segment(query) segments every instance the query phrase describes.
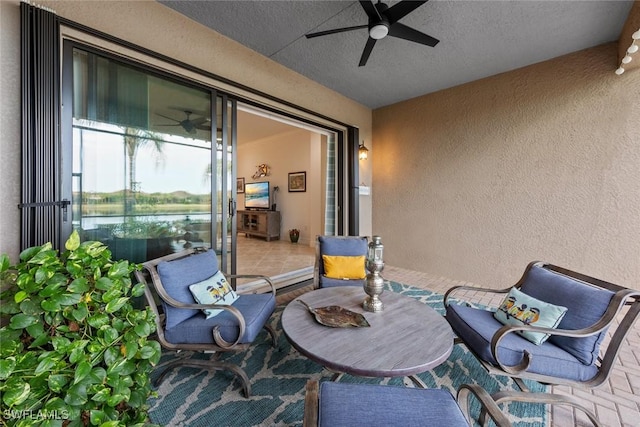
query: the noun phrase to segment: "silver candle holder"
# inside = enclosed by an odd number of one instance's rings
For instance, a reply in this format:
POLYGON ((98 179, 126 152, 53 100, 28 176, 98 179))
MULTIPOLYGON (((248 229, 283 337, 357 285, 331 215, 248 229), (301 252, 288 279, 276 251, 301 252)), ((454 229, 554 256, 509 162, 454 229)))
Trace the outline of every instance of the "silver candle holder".
POLYGON ((379 312, 383 310, 383 304, 379 297, 383 292, 384 280, 380 273, 384 269, 383 252, 384 247, 381 241, 381 236, 372 236, 372 240, 369 244, 365 266, 367 273, 366 279, 363 287, 365 292, 368 296, 363 303, 363 307, 366 311, 373 312, 379 312))

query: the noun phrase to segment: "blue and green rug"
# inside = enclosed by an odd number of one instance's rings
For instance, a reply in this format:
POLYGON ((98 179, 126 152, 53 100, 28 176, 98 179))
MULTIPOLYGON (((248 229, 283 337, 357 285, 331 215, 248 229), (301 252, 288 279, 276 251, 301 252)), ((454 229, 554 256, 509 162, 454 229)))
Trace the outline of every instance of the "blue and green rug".
MULTIPOLYGON (((290 345, 281 332, 280 319, 283 307, 278 307, 271 320, 278 335, 278 347, 272 347, 266 332, 262 333, 250 349, 240 354, 223 354, 219 359, 242 366, 250 378, 252 386, 252 396, 248 399, 243 396, 239 382, 231 373, 220 371, 199 371, 193 368, 176 369, 169 373, 157 390, 158 398, 150 399, 152 422, 165 426, 186 426, 190 427, 207 426, 302 426, 305 385, 308 379, 329 380, 332 374, 299 354, 290 345)), ((432 371, 417 375, 431 388, 447 388, 455 395, 457 388, 464 383, 480 384, 490 393, 506 388, 518 389, 514 382, 506 377, 489 375, 464 346, 457 345, 447 361, 432 371)), ((507 409, 514 422, 514 426, 544 426, 546 414, 544 405, 513 403, 507 409)), ((414 297, 443 313, 442 295, 397 283, 391 282, 386 290, 414 297)), ((385 379, 360 378, 344 375, 341 382, 359 382, 412 386, 401 378, 385 379)), ((209 359, 210 355, 187 352, 164 354, 152 379, 175 357, 209 359)), ((544 391, 544 386, 534 383, 527 383, 533 391, 544 391)))

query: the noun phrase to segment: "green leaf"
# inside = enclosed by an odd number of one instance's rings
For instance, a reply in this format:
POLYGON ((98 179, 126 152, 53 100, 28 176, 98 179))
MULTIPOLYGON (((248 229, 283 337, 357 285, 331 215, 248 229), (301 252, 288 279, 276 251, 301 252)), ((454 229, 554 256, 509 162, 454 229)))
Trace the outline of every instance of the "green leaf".
POLYGON ((82 298, 82 294, 78 294, 62 293, 64 294, 57 295, 52 298, 51 299, 56 302, 62 306, 67 306, 74 305, 80 302, 81 298, 82 298))
POLYGON ((143 323, 139 323, 135 325, 134 330, 138 336, 143 337, 148 337, 151 332, 151 327, 148 323, 144 322, 143 323))
MULTIPOLYGON (((120 426, 120 422, 116 420, 111 420, 113 421, 109 421, 102 424, 101 425, 100 427, 118 427, 120 426)), ((119 403, 118 401, 117 403, 119 403)), ((113 406, 115 406, 114 404, 113 406)))
POLYGON ((160 344, 156 341, 150 341, 140 349, 140 354, 142 359, 149 359, 150 363, 154 365, 158 363, 161 357, 161 348, 160 344))
POLYGON ((75 320, 80 321, 84 320, 89 313, 87 304, 85 303, 79 303, 72 311, 72 316, 75 320))
POLYGON ((114 342, 118 339, 119 335, 118 331, 115 329, 111 327, 107 326, 100 328, 100 332, 105 341, 110 344, 114 342))
POLYGON ((88 280, 84 277, 81 277, 76 279, 71 282, 67 289, 69 292, 82 294, 88 292, 90 288, 88 280))
POLYGON ((41 302, 41 306, 45 311, 50 312, 57 312, 61 310, 61 306, 60 305, 57 301, 53 300, 46 299, 41 302))
POLYGON ((35 279, 36 283, 41 284, 45 283, 49 278, 53 276, 54 272, 54 271, 50 270, 46 267, 41 267, 36 270, 35 279))
MULTIPOLYGON (((31 349, 37 348, 42 346, 50 341, 50 336, 46 333, 45 333, 43 329, 43 332, 37 336, 33 335, 31 335, 36 337, 29 347, 31 349)), ((40 325, 33 325, 36 326, 42 326, 40 325)))
POLYGON ((54 336, 51 341, 53 346, 55 350, 61 353, 65 353, 67 352, 67 348, 71 345, 71 341, 67 338, 64 337, 54 336))
POLYGON ((108 273, 108 277, 113 278, 128 277, 131 269, 128 261, 124 260, 113 264, 108 273))
POLYGON ((128 302, 129 298, 125 297, 122 297, 115 300, 108 302, 105 307, 105 311, 108 313, 113 313, 117 311, 121 308, 128 302))
POLYGON ((64 285, 64 283, 57 281, 58 282, 49 283, 45 286, 46 287, 37 294, 44 298, 48 298, 52 296, 57 294, 62 286, 64 285))
POLYGON ((70 251, 75 251, 80 245, 80 238, 79 234, 77 230, 73 230, 68 240, 67 240, 65 244, 65 248, 70 251))
POLYGON ((86 361, 81 361, 77 366, 75 372, 73 384, 77 384, 80 382, 90 374, 92 368, 90 363, 86 361))
POLYGON ((124 350, 125 355, 124 353, 125 358, 130 360, 131 359, 136 356, 136 354, 138 350, 138 346, 136 342, 134 341, 128 341, 130 342, 126 342, 123 344, 124 350))
POLYGON ((11 266, 11 263, 9 257, 5 254, 1 254, 0 257, 0 272, 4 272, 8 270, 11 266))
POLYGON ((35 375, 38 375, 44 372, 50 371, 51 369, 55 367, 57 362, 54 358, 50 356, 51 357, 47 357, 40 361, 34 372, 35 375))
POLYGON ((131 295, 134 297, 139 297, 143 295, 145 290, 146 285, 143 283, 138 283, 132 288, 131 295))
POLYGON ((106 277, 100 277, 100 278, 96 280, 95 287, 100 290, 106 291, 112 288, 113 284, 112 280, 106 277))
POLYGON ((113 347, 109 347, 105 350, 104 355, 104 359, 106 366, 110 366, 115 363, 115 362, 118 358, 120 355, 119 351, 113 347))
POLYGON ((109 324, 109 316, 103 313, 98 313, 98 314, 88 317, 87 322, 94 328, 98 328, 98 329, 105 325, 109 324))
POLYGON ((87 393, 86 386, 84 383, 80 383, 74 385, 70 387, 64 399, 64 400, 68 405, 77 406, 83 405, 87 402, 88 398, 87 393))
POLYGON ((55 393, 59 393, 63 388, 69 382, 69 378, 67 375, 57 374, 51 374, 48 378, 48 385, 49 389, 55 393))
POLYGON ((106 402, 109 397, 111 396, 110 389, 106 387, 104 387, 98 391, 92 396, 92 400, 98 402, 106 402))
MULTIPOLYGON (((127 397, 123 394, 114 394, 108 399, 107 400, 107 405, 114 407, 123 401, 125 401, 127 397)), ((117 424, 114 425, 117 426, 117 424)))
POLYGON ((12 378, 6 382, 3 389, 3 393, 2 400, 6 406, 11 407, 19 405, 25 401, 29 397, 30 389, 30 385, 22 380, 18 378, 12 378))
POLYGON ((16 365, 16 361, 15 357, 9 357, 5 359, 0 359, 0 380, 6 380, 12 373, 16 365))
MULTIPOLYGON (((43 311, 39 305, 40 304, 31 299, 26 299, 28 300, 23 300, 20 304, 20 312, 21 310, 24 314, 33 315, 37 315, 42 313, 43 311)), ((40 299, 36 297, 38 302, 40 299)))
POLYGON ((14 301, 17 303, 19 303, 26 299, 29 296, 27 292, 21 290, 14 295, 14 301))
POLYGON ((39 321, 37 316, 29 315, 20 313, 13 316, 10 321, 9 327, 12 329, 22 329, 37 323, 39 321))

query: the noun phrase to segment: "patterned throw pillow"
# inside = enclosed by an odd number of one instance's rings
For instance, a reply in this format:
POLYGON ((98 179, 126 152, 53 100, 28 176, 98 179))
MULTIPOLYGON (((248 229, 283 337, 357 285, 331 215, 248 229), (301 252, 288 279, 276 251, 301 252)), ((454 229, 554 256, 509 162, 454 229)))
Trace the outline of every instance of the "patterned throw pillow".
MULTIPOLYGON (((566 307, 558 306, 544 302, 527 295, 515 288, 512 288, 493 316, 504 325, 527 325, 550 328, 557 328, 560 322, 567 311, 566 307)), ((536 345, 540 345, 549 338, 550 335, 539 332, 521 331, 517 331, 517 333, 536 345)))
POLYGON ((341 279, 345 280, 354 279, 363 279, 366 277, 365 268, 365 256, 340 256, 322 255, 325 274, 326 277, 334 279, 341 279))
MULTIPOLYGON (((227 281, 222 272, 218 271, 215 275, 203 281, 190 285, 189 288, 195 300, 201 304, 209 304, 232 305, 239 297, 227 281)), ((225 310, 222 309, 203 309, 204 314, 206 315, 207 319, 211 318, 225 310)))

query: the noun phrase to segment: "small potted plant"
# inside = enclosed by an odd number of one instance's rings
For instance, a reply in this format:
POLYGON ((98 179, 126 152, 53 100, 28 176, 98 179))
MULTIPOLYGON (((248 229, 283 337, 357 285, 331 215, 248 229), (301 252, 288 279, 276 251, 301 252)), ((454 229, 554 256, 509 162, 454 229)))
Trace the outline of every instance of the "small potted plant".
POLYGON ((299 239, 300 233, 300 231, 299 230, 294 228, 295 229, 290 229, 289 232, 290 239, 292 243, 297 243, 299 239))

